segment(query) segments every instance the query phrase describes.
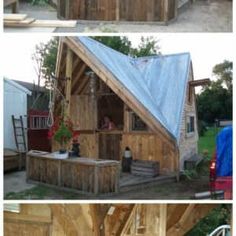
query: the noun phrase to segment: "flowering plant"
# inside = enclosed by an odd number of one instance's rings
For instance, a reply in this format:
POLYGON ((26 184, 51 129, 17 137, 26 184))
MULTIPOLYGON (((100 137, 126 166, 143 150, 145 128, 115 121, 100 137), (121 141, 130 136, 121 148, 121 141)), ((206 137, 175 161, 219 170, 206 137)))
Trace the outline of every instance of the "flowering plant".
MULTIPOLYGON (((73 137, 74 140, 75 136, 75 132, 73 130, 73 124, 71 120, 70 119, 64 120, 61 118, 57 118, 54 123, 49 132, 48 133, 48 138, 52 138, 60 144, 62 150, 66 150, 66 147, 68 143, 73 137)), ((77 132, 76 135, 78 136, 77 132)))

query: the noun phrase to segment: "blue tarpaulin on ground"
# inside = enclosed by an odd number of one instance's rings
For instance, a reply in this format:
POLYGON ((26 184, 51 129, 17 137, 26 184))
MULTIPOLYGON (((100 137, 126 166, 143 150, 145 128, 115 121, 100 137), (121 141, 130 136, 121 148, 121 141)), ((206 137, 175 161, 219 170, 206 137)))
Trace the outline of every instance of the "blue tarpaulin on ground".
POLYGON ((179 141, 180 135, 181 120, 183 113, 184 104, 186 95, 191 63, 190 53, 182 53, 170 55, 161 55, 138 58, 127 56, 108 47, 88 37, 78 37, 77 39, 101 62, 114 76, 116 80, 130 92, 147 110, 151 115, 155 117, 158 122, 162 124, 177 141, 179 141))
POLYGON ((233 130, 232 126, 227 126, 229 127, 225 127, 217 136, 217 140, 216 157, 216 172, 217 176, 232 176, 232 136, 233 130))

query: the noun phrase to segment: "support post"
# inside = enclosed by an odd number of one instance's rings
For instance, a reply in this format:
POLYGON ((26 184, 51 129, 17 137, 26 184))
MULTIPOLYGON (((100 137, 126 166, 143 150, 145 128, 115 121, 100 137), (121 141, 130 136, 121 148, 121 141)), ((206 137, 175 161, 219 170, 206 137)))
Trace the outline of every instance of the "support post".
POLYGON ((73 55, 72 51, 68 48, 67 50, 66 61, 66 92, 65 96, 66 100, 65 103, 64 116, 64 120, 68 117, 70 116, 70 109, 71 91, 71 83, 72 77, 73 59, 73 55))
POLYGON ((159 234, 157 235, 166 236, 166 232, 167 220, 166 221, 167 217, 167 204, 160 204, 160 213, 159 228, 159 234))
POLYGON ((116 21, 119 21, 120 19, 120 0, 116 0, 116 12, 115 10, 116 17, 116 21))

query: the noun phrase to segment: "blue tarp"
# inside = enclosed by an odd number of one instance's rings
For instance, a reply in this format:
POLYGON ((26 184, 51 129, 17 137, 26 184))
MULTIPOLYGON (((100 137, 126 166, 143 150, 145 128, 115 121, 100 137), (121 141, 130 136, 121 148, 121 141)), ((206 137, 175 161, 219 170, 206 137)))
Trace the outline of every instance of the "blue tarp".
POLYGON ((232 126, 227 126, 229 127, 225 127, 217 136, 217 140, 216 157, 216 175, 219 176, 232 176, 232 136, 233 130, 232 126))
POLYGON ((183 114, 184 102, 185 100, 191 62, 190 55, 189 53, 184 53, 169 55, 160 55, 148 57, 136 58, 127 56, 108 47, 88 37, 78 37, 77 40, 81 42, 93 55, 98 60, 106 67, 122 85, 140 102, 161 125, 165 127, 174 138, 179 142, 180 135, 181 119, 183 114))

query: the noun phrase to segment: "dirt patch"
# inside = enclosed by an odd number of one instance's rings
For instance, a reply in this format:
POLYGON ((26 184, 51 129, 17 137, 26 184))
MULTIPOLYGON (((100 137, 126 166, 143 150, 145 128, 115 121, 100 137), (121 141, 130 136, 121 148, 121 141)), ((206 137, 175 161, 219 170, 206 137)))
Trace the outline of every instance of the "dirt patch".
POLYGON ((181 181, 177 183, 159 184, 155 186, 147 187, 142 187, 137 190, 137 189, 121 193, 115 195, 97 196, 85 195, 72 192, 57 190, 53 188, 41 186, 34 185, 30 185, 25 182, 25 172, 15 172, 17 173, 8 174, 9 176, 4 175, 4 193, 5 199, 156 199, 163 200, 170 199, 174 200, 187 199, 191 199, 196 192, 201 192, 209 190, 209 180, 207 176, 196 179, 190 180, 181 181), (18 182, 19 186, 16 186, 16 176, 18 176, 18 182))

